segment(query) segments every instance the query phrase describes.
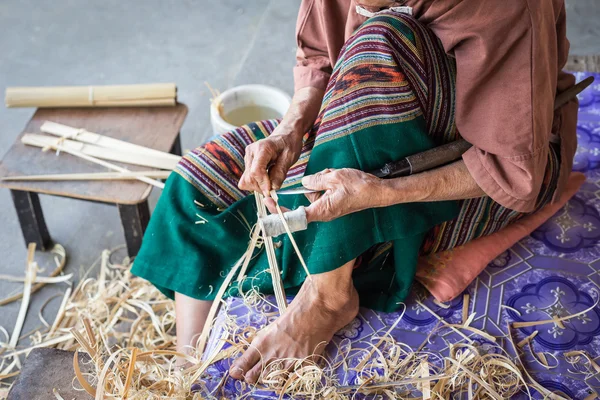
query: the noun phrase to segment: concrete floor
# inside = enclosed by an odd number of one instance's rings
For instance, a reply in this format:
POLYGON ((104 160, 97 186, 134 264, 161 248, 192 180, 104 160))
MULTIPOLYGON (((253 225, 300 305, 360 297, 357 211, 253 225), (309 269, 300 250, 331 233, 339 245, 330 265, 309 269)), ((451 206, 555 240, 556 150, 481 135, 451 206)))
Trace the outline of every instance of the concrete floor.
MULTIPOLYGON (((179 89, 179 100, 189 106, 190 111, 182 131, 183 149, 193 148, 209 136, 209 94, 204 82, 219 90, 246 83, 263 83, 279 87, 291 93, 293 86, 291 71, 294 61, 295 42, 294 37, 295 19, 300 0, 180 0, 176 1, 142 0, 121 1, 117 0, 1 0, 0 9, 0 87, 36 85, 118 84, 154 82, 176 82, 179 89)), ((87 267, 98 257, 102 249, 111 248, 124 243, 116 208, 78 201, 42 196, 42 203, 50 233, 55 241, 65 246, 70 258, 66 271, 78 274, 82 267, 87 267)), ((568 0, 569 33, 573 54, 600 54, 600 3, 596 0, 568 0)), ((23 275, 26 251, 8 189, 0 191, 0 273, 23 275)), ((0 156, 4 154, 33 113, 32 109, 0 109, 0 156)), ((64 287, 50 285, 34 295, 23 333, 40 325, 37 312, 42 303, 52 295, 63 291, 64 287)), ((20 305, 15 303, 1 308, 0 324, 11 332, 20 305)), ((22 287, 18 284, 0 282, 0 298, 22 287)), ((60 300, 56 299, 47 309, 46 318, 52 321, 60 300)))

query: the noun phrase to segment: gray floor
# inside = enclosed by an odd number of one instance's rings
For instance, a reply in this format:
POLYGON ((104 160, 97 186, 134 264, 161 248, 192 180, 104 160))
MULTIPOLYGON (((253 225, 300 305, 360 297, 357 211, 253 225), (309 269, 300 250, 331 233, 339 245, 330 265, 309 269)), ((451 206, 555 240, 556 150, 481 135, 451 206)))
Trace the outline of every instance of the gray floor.
MULTIPOLYGON (((190 107, 190 112, 182 132, 183 148, 192 148, 209 136, 209 94, 204 82, 221 91, 242 83, 262 83, 277 86, 291 93, 295 46, 294 33, 296 15, 300 0, 169 0, 90 0, 0 0, 0 90, 7 86, 101 84, 160 82, 176 82, 179 88, 179 99, 190 107)), ((50 232, 55 241, 66 246, 70 258, 67 271, 78 273, 82 267, 90 265, 103 249, 119 245, 124 241, 115 208, 60 198, 42 197, 42 203, 50 232)), ((596 0, 568 0, 569 33, 573 54, 600 54, 600 3, 596 0)), ((8 189, 0 191, 0 273, 23 274, 26 251, 8 189)), ((32 114, 32 109, 0 109, 0 156, 4 154, 32 114)), ((31 309, 24 332, 39 325, 37 310, 44 301, 65 288, 54 285, 45 288, 33 296, 31 309)), ((1 308, 0 323, 11 332, 20 304, 15 303, 1 308)), ((0 283, 0 297, 20 288, 19 284, 0 283)), ((47 308, 47 318, 51 320, 58 305, 57 300, 47 308)))

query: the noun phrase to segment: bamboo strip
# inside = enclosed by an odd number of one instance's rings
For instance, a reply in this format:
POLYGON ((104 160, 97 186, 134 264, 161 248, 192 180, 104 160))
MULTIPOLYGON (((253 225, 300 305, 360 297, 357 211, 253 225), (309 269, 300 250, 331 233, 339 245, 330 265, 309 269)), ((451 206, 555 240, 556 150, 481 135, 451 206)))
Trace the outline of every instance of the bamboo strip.
POLYGON ((48 348, 67 341, 68 340, 73 338, 73 335, 70 333, 46 341, 29 347, 24 349, 14 351, 5 355, 0 356, 0 358, 7 358, 17 356, 23 354, 28 354, 31 350, 44 347, 48 348))
MULTIPOLYGON (((57 260, 57 266, 48 277, 56 277, 61 273, 64 268, 66 264, 66 252, 63 246, 57 244, 52 248, 51 252, 61 257, 61 261, 59 263, 57 260)), ((23 293, 19 293, 0 300, 0 306, 2 306, 18 300, 22 298, 23 293)), ((44 286, 47 283, 40 282, 33 286, 31 290, 32 295, 34 293, 44 286)))
MULTIPOLYGON (((208 314, 201 334, 196 345, 196 350, 199 354, 203 354, 205 348, 218 310, 222 299, 228 287, 241 266, 246 264, 246 261, 252 257, 258 237, 253 235, 246 251, 231 269, 225 278, 218 291, 212 304, 208 314)), ((195 369, 202 367, 199 363, 195 369)))
MULTIPOLYGON (((287 301, 282 281, 275 254, 275 251, 272 237, 266 235, 264 228, 261 223, 261 229, 266 252, 270 269, 274 292, 280 315, 287 309, 287 301)), ((263 200, 264 196, 258 192, 255 192, 255 199, 257 207, 258 220, 260 225, 261 218, 263 218, 268 214, 263 200)))
POLYGON ((176 166, 179 159, 177 160, 160 156, 151 156, 133 153, 126 151, 114 149, 110 149, 98 146, 65 139, 56 139, 50 136, 35 134, 24 134, 21 140, 23 144, 46 148, 57 148, 61 151, 73 150, 94 157, 106 160, 121 162, 136 165, 167 170, 173 170, 176 166))
POLYGON ((171 171, 132 171, 127 173, 119 172, 85 173, 67 174, 28 175, 20 176, 13 176, 2 178, 0 178, 0 181, 84 181, 107 180, 135 180, 140 177, 144 177, 158 179, 167 179, 171 173, 171 171))
POLYGON ((312 281, 312 276, 309 271, 304 259, 291 232, 288 224, 283 214, 283 212, 278 202, 278 196, 275 190, 271 190, 270 194, 275 203, 277 211, 285 230, 288 237, 305 272, 308 279, 312 281))
POLYGON ((31 295, 32 283, 35 279, 37 272, 37 266, 34 261, 34 256, 36 247, 36 243, 29 243, 28 250, 23 294, 23 298, 15 326, 10 339, 9 344, 10 348, 15 348, 17 344, 29 305, 31 295))
POLYGON ((469 309, 470 295, 466 292, 463 296, 462 318, 463 324, 466 324, 469 314, 469 309))
POLYGON ((79 365, 78 352, 78 348, 74 354, 73 362, 73 366, 76 377, 82 388, 89 394, 94 398, 96 394, 96 390, 87 382, 80 369, 79 365))
MULTIPOLYGON (((53 143, 51 147, 62 151, 86 160, 116 171, 128 173, 131 172, 125 168, 112 164, 100 159, 90 156, 78 151, 65 148, 62 144, 53 143)), ((164 188, 164 184, 156 180, 144 177, 138 177, 137 180, 147 183, 162 189, 164 188)), ((47 144, 38 142, 34 139, 30 139, 28 144, 30 144, 39 147, 45 147, 47 144)), ((27 136, 29 135, 24 135, 23 140, 27 136)))
MULTIPOLYGON (((59 283, 69 281, 73 276, 72 272, 71 274, 54 277, 37 276, 33 279, 31 283, 59 283)), ((18 276, 5 275, 0 275, 0 280, 3 280, 11 282, 27 282, 27 276, 22 277, 18 276)))
POLYGON ((512 325, 515 328, 521 328, 548 324, 552 323, 557 324, 563 321, 569 320, 588 313, 592 311, 599 304, 600 300, 600 293, 597 293, 597 299, 595 303, 590 307, 584 310, 577 313, 565 316, 559 318, 555 318, 546 320, 535 321, 517 322, 513 322, 512 325))
POLYGON ((164 106, 176 104, 177 89, 175 83, 156 83, 154 84, 119 85, 91 86, 67 86, 45 87, 7 87, 5 94, 5 103, 7 107, 83 107, 106 106, 164 106))
POLYGON ((101 147, 110 148, 127 152, 167 158, 172 159, 177 163, 182 157, 169 153, 138 145, 125 141, 102 135, 82 129, 69 126, 49 121, 45 121, 39 129, 43 132, 68 139, 72 139, 81 142, 95 145, 101 147))
POLYGON ((54 321, 48 333, 50 335, 55 332, 63 318, 66 310, 68 300, 69 300, 72 292, 72 288, 70 286, 65 292, 54 321))
POLYGON ((137 348, 133 348, 132 352, 131 359, 124 386, 125 386, 123 394, 123 398, 126 399, 129 391, 135 368, 135 364, 137 360, 137 357, 139 349, 137 348))
POLYGON ((56 399, 59 400, 65 400, 59 393, 57 389, 55 388, 53 388, 53 393, 56 399))

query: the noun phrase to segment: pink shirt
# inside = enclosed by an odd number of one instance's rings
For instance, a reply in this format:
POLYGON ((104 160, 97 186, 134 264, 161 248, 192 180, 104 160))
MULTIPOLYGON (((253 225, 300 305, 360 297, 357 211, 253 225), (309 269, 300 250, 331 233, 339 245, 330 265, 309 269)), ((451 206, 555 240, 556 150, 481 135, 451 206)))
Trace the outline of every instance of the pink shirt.
MULTIPOLYGON (((555 200, 562 192, 571 169, 577 145, 576 128, 578 102, 573 100, 555 112, 553 106, 555 95, 576 83, 573 75, 561 71, 567 60, 569 45, 567 38, 564 0, 405 0, 402 5, 413 7, 413 15, 432 30, 440 39, 447 53, 456 58, 457 68, 456 94, 457 98, 456 122, 459 133, 474 146, 462 156, 470 173, 486 194, 505 207, 522 212, 532 211, 544 177, 551 135, 558 134, 561 138, 561 170, 555 200)), ((366 18, 355 12, 356 0, 303 0, 297 22, 297 64, 294 69, 295 89, 312 86, 325 89, 338 55, 344 43, 366 18)))

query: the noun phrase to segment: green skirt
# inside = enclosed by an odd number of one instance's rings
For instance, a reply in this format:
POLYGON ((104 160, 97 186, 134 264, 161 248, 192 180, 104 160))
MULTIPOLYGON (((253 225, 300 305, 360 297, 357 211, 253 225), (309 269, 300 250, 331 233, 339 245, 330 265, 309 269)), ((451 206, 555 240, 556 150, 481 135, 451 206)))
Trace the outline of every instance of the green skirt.
MULTIPOLYGON (((352 168, 367 171, 458 138, 454 122, 454 65, 446 56, 437 38, 411 17, 388 13, 368 20, 345 44, 330 80, 319 116, 313 128, 305 135, 302 156, 289 172, 284 187, 298 186, 302 177, 329 168, 352 168)), ((192 151, 183 158, 169 179, 153 214, 132 272, 152 282, 171 298, 175 291, 197 299, 212 300, 230 270, 246 250, 250 239, 250 229, 257 222, 255 201, 250 194, 239 190, 237 184, 244 167, 243 157, 246 146, 271 134, 279 122, 271 120, 246 125, 226 134, 192 151)), ((458 202, 404 204, 367 210, 348 215, 330 222, 309 224, 308 230, 293 234, 312 275, 337 269, 352 259, 360 258, 360 267, 354 269, 353 278, 362 306, 384 311, 394 311, 407 295, 413 281, 419 249, 427 232, 436 226, 455 217, 458 212, 458 202)), ((286 234, 275 238, 277 259, 287 295, 296 293, 307 277, 286 234)), ((253 287, 264 293, 272 293, 272 282, 264 249, 256 248, 243 285, 245 290, 253 287)), ((309 203, 303 195, 280 197, 280 204, 292 209, 309 203)), ((234 282, 226 294, 235 296, 238 292, 234 282)))

